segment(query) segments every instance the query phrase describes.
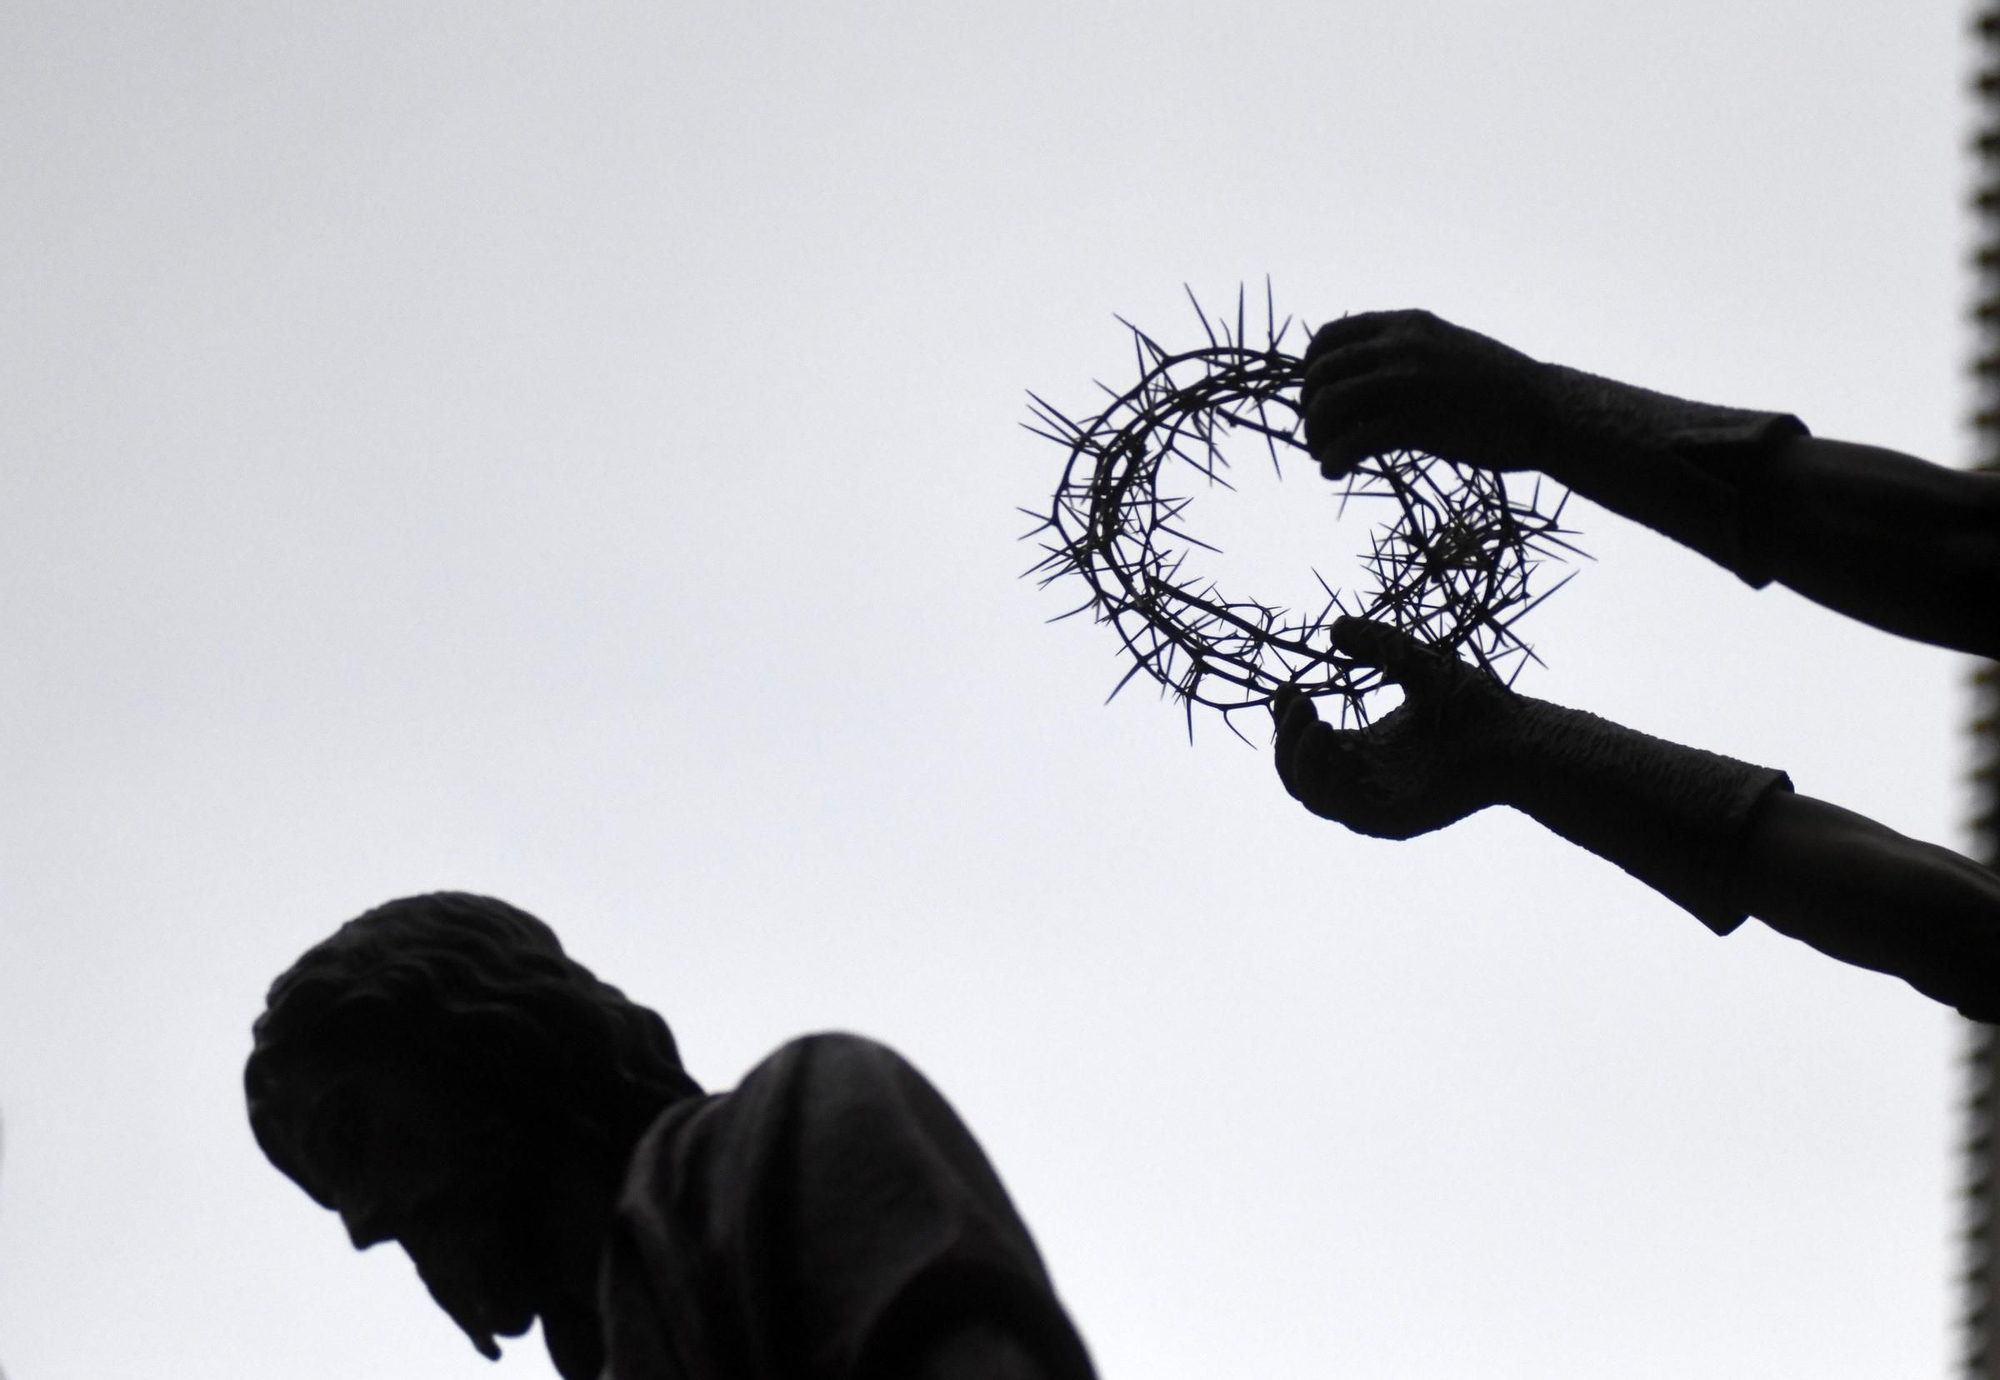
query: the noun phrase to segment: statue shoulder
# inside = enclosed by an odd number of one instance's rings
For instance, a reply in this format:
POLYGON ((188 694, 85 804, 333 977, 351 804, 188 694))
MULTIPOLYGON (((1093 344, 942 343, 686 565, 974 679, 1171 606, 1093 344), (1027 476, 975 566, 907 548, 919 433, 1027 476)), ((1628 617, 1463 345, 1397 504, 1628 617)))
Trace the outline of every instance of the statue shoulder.
POLYGON ((654 1158, 668 1146, 721 1139, 736 1140, 755 1129, 793 1122, 792 1112, 804 1105, 821 1106, 894 1095, 898 1100, 913 1095, 926 1100, 942 1100, 922 1074, 895 1050, 877 1041, 846 1032, 821 1032, 790 1040, 751 1068, 732 1090, 686 1099, 667 1108, 651 1124, 641 1142, 642 1159, 654 1158))
POLYGON ((837 1031, 814 1033, 791 1040, 770 1055, 745 1077, 742 1087, 764 1076, 793 1077, 808 1068, 818 1075, 889 1075, 922 1077, 910 1062, 889 1046, 857 1034, 837 1031))

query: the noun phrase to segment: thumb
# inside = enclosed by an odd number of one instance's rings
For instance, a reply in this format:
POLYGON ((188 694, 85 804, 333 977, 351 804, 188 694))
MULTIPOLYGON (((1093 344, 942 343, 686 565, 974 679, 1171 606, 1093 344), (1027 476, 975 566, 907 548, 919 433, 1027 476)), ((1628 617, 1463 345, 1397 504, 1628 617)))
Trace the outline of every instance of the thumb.
POLYGON ((1278 773, 1288 792, 1299 799, 1303 788, 1300 758, 1303 746, 1314 731, 1323 728, 1311 699, 1290 684, 1279 688, 1273 697, 1272 710, 1276 724, 1274 758, 1278 773))
POLYGON ((1276 688, 1271 697, 1270 708, 1274 722, 1282 733, 1287 720, 1300 713, 1316 719, 1317 715, 1310 699, 1294 684, 1287 683, 1276 688))

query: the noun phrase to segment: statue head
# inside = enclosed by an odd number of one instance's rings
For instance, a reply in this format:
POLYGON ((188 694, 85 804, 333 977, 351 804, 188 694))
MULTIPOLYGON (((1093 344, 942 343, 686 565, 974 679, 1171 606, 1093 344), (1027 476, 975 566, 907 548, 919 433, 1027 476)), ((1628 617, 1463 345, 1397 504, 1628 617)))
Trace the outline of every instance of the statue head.
POLYGON ((496 1336, 519 1335, 539 1314, 562 1373, 571 1375, 558 1333, 567 1330, 576 1370, 587 1374, 595 1329, 576 1316, 591 1307, 599 1244, 631 1147, 664 1106, 700 1091, 683 1069, 667 1024, 568 957, 553 932, 535 917, 495 899, 444 892, 394 901, 354 919, 307 953, 273 984, 244 1074, 252 1129, 269 1159, 323 1206, 339 1212, 357 1248, 400 1240, 435 1299, 486 1355, 498 1357, 496 1336))

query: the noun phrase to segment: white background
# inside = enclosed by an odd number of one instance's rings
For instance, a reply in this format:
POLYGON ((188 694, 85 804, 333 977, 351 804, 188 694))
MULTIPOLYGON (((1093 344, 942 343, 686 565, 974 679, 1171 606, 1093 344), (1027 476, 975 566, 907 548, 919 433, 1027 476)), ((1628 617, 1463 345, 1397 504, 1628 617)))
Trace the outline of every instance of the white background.
MULTIPOLYGON (((242 1119, 238 1073, 268 980, 344 918, 390 896, 449 886, 497 893, 548 918, 582 960, 669 1016, 697 1078, 721 1088, 788 1036, 845 1027, 894 1043, 944 1087, 999 1164, 1107 1378, 1941 1377, 1952 1353, 1956 1019, 1892 980, 1842 968, 1753 924, 1728 941, 1523 818, 1496 812, 1406 846, 1357 839, 1296 809, 1258 752, 1137 689, 1100 707, 1119 670, 1111 639, 1023 581, 1018 505, 1044 502, 1059 455, 1020 430, 1027 387, 1079 407, 1130 367, 1115 311, 1185 340, 1184 281, 1217 303, 1266 274, 1300 315, 1422 304, 1546 357, 1708 400, 1795 410, 1822 434, 1962 456, 1966 18, 1955 5, 1794 0, 1015 4, 62 4, 0 11, 0 1104, 0 1357, 13 1379, 488 1375, 392 1246, 368 1255, 259 1156, 242 1119)), ((1801 787, 1938 842, 1959 838, 1963 663, 1763 591, 1603 512, 1576 508, 1596 562, 1526 625, 1548 663, 1522 689, 1791 772, 1801 787)), ((1326 491, 1304 472, 1245 499, 1332 544, 1326 491)), ((510 1348, 506 1375, 550 1373, 532 1338, 510 1348)))

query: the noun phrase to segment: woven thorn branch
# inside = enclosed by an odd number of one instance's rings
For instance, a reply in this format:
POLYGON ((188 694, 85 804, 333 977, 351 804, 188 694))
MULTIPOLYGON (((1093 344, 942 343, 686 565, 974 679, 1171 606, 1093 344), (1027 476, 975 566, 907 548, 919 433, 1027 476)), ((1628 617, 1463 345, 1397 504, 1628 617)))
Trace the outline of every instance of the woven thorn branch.
POLYGON ((1357 500, 1393 503, 1396 515, 1368 533, 1367 589, 1339 590, 1318 579, 1325 601, 1306 614, 1223 593, 1214 580, 1187 574, 1190 553, 1218 550, 1185 530, 1191 497, 1167 496, 1160 480, 1170 465, 1190 465, 1206 487, 1231 488, 1225 443, 1245 434, 1259 439, 1275 470, 1286 452, 1304 452, 1298 394, 1304 363, 1287 345, 1310 334, 1289 316, 1279 321, 1267 281, 1263 317, 1253 336, 1241 288, 1233 316, 1211 316, 1188 291, 1206 343, 1172 351, 1120 316, 1132 339, 1139 380, 1121 391, 1097 384, 1110 400, 1098 413, 1077 420, 1031 391, 1031 432, 1064 447, 1067 459, 1047 511, 1025 510, 1043 555, 1026 573, 1043 585, 1080 580, 1089 597, 1051 622, 1086 613, 1115 631, 1131 664, 1108 699, 1143 674, 1184 704, 1191 737, 1195 705, 1217 709, 1240 738, 1233 715, 1268 705, 1281 686, 1338 699, 1342 724, 1367 723, 1366 697, 1383 684, 1382 674, 1334 652, 1329 629, 1344 614, 1375 620, 1475 662, 1509 684, 1535 652, 1516 632, 1516 622, 1569 578, 1536 596, 1529 577, 1543 562, 1583 555, 1560 522, 1568 492, 1537 479, 1526 497, 1516 497, 1498 475, 1415 452, 1397 451, 1363 463, 1346 481, 1339 514, 1357 500))

